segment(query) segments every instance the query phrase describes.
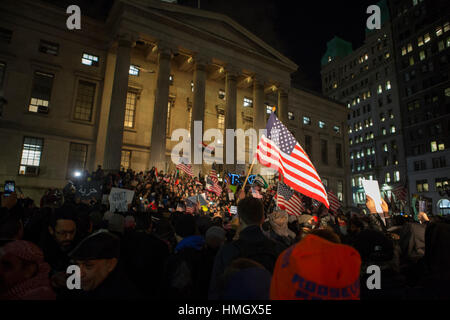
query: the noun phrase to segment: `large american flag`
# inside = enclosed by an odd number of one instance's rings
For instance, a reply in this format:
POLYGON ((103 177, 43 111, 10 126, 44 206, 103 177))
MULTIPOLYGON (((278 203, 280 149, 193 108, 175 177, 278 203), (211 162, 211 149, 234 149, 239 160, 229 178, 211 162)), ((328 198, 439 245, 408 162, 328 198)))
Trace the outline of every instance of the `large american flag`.
POLYGON ((220 195, 222 192, 222 188, 219 184, 216 171, 213 168, 210 172, 210 173, 207 178, 206 184, 207 190, 213 192, 217 195, 220 195))
POLYGON ((193 173, 192 166, 189 164, 187 164, 188 162, 186 158, 180 158, 179 160, 179 164, 176 165, 176 168, 181 170, 190 176, 193 177, 193 173))
POLYGON ((280 181, 278 184, 276 199, 277 199, 277 206, 281 209, 286 211, 289 215, 293 215, 300 216, 304 210, 304 207, 302 201, 298 195, 290 187, 280 181))
POLYGON ((328 198, 330 205, 330 211, 337 212, 337 210, 341 207, 341 203, 338 198, 332 191, 328 191, 327 196, 328 194, 328 198))
POLYGON ((295 190, 307 196, 319 201, 329 208, 329 204, 326 191, 314 166, 306 153, 290 132, 272 112, 269 119, 266 127, 267 131, 267 136, 262 134, 256 153, 258 161, 264 166, 276 169, 284 178, 284 182, 295 190))

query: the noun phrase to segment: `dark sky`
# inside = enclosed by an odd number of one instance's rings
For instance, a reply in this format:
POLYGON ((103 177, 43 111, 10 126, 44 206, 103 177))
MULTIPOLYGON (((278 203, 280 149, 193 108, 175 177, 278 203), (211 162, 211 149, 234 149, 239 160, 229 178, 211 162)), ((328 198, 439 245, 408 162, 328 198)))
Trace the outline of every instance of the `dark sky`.
MULTIPOLYGON (((377 2, 376 0, 326 0, 225 0, 200 0, 201 9, 213 11, 226 14, 292 60, 299 66, 299 72, 294 74, 293 82, 310 89, 321 91, 320 68, 320 60, 326 50, 326 43, 336 35, 352 43, 354 49, 360 46, 364 41, 365 25, 368 15, 366 11, 368 6, 377 2)), ((83 14, 101 16, 105 17, 114 0, 44 0, 65 8, 70 4, 79 4, 83 14)), ((178 3, 197 7, 199 0, 178 0, 178 3)))
POLYGON ((201 0, 201 9, 216 11, 226 14, 267 42, 299 65, 299 71, 294 75, 293 82, 317 91, 321 91, 320 68, 320 60, 326 50, 326 43, 336 35, 352 43, 354 49, 362 45, 365 37, 365 27, 366 21, 369 15, 365 13, 368 6, 377 2, 373 0, 331 1, 310 0, 306 1, 268 0, 201 0))

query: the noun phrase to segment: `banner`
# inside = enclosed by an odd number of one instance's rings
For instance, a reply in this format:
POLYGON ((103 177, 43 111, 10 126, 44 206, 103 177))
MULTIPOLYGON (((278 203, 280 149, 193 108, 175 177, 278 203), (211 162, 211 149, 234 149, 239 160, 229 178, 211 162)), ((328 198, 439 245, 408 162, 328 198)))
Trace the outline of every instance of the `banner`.
POLYGON ((131 204, 134 196, 134 191, 125 189, 117 188, 112 188, 109 196, 110 210, 113 213, 117 211, 120 212, 127 212, 128 210, 128 204, 131 204))

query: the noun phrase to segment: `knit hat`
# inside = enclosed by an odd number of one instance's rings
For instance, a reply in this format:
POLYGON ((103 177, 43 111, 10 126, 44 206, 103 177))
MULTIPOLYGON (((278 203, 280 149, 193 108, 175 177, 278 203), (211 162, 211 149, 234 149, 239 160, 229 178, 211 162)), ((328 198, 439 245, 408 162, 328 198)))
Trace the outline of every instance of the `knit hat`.
POLYGON ((102 229, 87 237, 80 242, 76 248, 69 253, 69 257, 76 260, 87 260, 104 259, 119 258, 120 254, 120 239, 115 235, 111 233, 104 229, 102 229))
POLYGON ((209 242, 209 240, 214 239, 225 240, 226 236, 226 232, 224 229, 217 226, 211 226, 207 231, 205 236, 206 242, 209 242))
POLYGON ((345 245, 333 243, 315 235, 308 235, 299 242, 284 251, 278 258, 275 266, 271 283, 270 298, 274 300, 316 299, 331 300, 355 300, 359 299, 360 290, 359 277, 360 273, 361 259, 359 253, 352 247, 345 245))

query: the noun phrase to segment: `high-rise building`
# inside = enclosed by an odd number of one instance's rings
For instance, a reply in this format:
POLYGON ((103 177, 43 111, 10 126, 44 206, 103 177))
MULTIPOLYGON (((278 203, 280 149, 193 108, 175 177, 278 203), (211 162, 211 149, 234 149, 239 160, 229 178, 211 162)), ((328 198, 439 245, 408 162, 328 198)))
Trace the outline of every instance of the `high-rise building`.
POLYGON ((435 0, 431 1, 417 0, 393 0, 389 2, 393 30, 393 34, 395 46, 394 51, 397 62, 397 76, 399 80, 400 108, 402 115, 407 166, 408 181, 410 196, 414 195, 426 197, 431 199, 434 213, 450 213, 449 189, 450 169, 450 83, 449 79, 450 65, 450 2, 446 0, 435 0))
POLYGON ((327 43, 327 50, 322 59, 322 88, 323 94, 345 104, 350 111, 348 115, 349 153, 351 172, 351 184, 353 192, 353 200, 355 204, 365 203, 365 195, 362 186, 362 180, 378 180, 381 189, 389 196, 392 189, 398 185, 404 184, 406 180, 406 171, 401 123, 401 116, 399 100, 399 88, 396 73, 391 26, 389 20, 389 12, 386 1, 380 1, 382 27, 378 30, 366 30, 366 39, 362 46, 353 51, 351 43, 339 38, 335 37, 327 43))

